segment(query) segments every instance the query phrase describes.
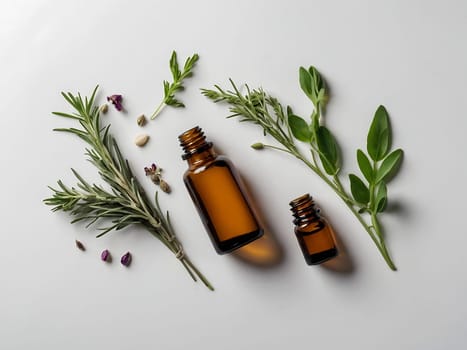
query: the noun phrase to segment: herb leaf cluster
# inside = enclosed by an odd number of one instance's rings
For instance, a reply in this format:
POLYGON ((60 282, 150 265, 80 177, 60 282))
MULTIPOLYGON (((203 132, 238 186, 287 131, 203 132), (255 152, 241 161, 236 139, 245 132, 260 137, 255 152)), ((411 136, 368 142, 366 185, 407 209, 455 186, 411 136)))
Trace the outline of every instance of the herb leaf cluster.
POLYGON ((181 101, 175 97, 175 93, 184 89, 183 83, 184 79, 191 77, 193 74, 193 70, 196 63, 199 59, 199 55, 195 53, 190 57, 187 58, 183 67, 181 71, 178 63, 176 51, 173 51, 170 59, 169 64, 170 70, 172 74, 173 82, 170 82, 166 80, 163 81, 164 92, 164 96, 161 102, 150 117, 151 119, 155 119, 165 106, 171 106, 177 108, 186 106, 181 101))
POLYGON ((53 112, 54 115, 70 119, 78 123, 81 128, 58 128, 53 130, 75 134, 87 143, 86 154, 87 158, 97 169, 101 178, 109 185, 110 191, 98 185, 88 183, 76 171, 72 170, 78 181, 77 187, 69 187, 59 180, 57 188, 49 187, 52 191, 52 196, 44 200, 44 204, 53 206, 53 211, 65 211, 70 213, 74 218, 72 222, 86 221, 88 226, 104 219, 111 222, 108 226, 100 228, 99 237, 113 230, 119 230, 134 224, 142 225, 155 237, 161 241, 179 260, 194 280, 200 279, 211 291, 213 287, 200 271, 196 268, 187 256, 171 225, 169 214, 161 210, 156 192, 154 203, 150 201, 131 169, 128 162, 123 156, 116 141, 110 133, 110 125, 101 128, 100 121, 100 110, 94 103, 97 90, 96 86, 90 98, 82 98, 80 94, 62 93, 63 97, 74 109, 73 113, 53 112))
POLYGON ((387 201, 387 183, 396 172, 402 159, 403 152, 400 148, 390 152, 390 146, 391 132, 388 114, 384 106, 379 106, 376 112, 368 133, 367 142, 367 155, 360 149, 357 150, 357 162, 360 170, 363 176, 363 179, 354 174, 349 174, 351 192, 354 199, 362 206, 360 211, 366 211, 372 215, 382 212, 386 209, 387 201))
POLYGON ((202 89, 202 93, 214 102, 226 102, 231 113, 228 118, 239 117, 242 122, 250 122, 258 125, 263 129, 263 133, 271 135, 281 146, 256 143, 251 146, 256 150, 268 148, 288 153, 301 161, 332 188, 358 220, 374 242, 387 264, 393 270, 397 270, 388 252, 378 217, 385 209, 388 202, 387 183, 395 174, 401 162, 403 153, 401 149, 390 152, 391 142, 391 132, 387 110, 382 106, 378 107, 370 126, 367 139, 367 148, 368 156, 361 150, 357 150, 357 163, 363 175, 363 179, 354 174, 349 175, 350 193, 342 184, 340 176, 342 162, 338 144, 330 129, 324 125, 323 112, 329 100, 325 81, 315 67, 311 66, 307 69, 301 66, 299 70, 299 85, 314 107, 308 121, 294 113, 290 106, 284 107, 276 98, 269 95, 262 88, 252 89, 245 85, 246 93, 241 93, 234 82, 230 79, 232 90, 226 90, 217 85, 212 89, 202 89), (310 156, 304 155, 295 144, 296 139, 309 145, 310 156))

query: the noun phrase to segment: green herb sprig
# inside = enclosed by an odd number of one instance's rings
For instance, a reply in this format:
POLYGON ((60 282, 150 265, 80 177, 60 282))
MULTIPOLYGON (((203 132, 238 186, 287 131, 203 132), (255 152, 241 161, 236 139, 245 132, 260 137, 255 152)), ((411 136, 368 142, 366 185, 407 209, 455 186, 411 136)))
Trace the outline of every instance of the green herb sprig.
POLYGON ((75 134, 89 145, 85 153, 89 160, 97 169, 102 179, 110 186, 110 191, 94 184, 90 184, 86 181, 73 169, 72 170, 78 181, 77 187, 69 187, 59 180, 57 189, 49 187, 53 193, 51 197, 44 200, 44 204, 53 206, 53 211, 68 211, 74 218, 72 222, 87 221, 89 226, 99 220, 106 219, 111 223, 106 227, 101 227, 99 237, 113 230, 119 230, 134 224, 142 225, 155 237, 161 241, 179 260, 195 281, 199 278, 209 289, 213 290, 212 286, 204 276, 193 264, 187 256, 171 225, 169 213, 164 214, 161 210, 156 192, 154 204, 149 200, 137 179, 133 174, 128 162, 122 155, 116 141, 109 132, 110 126, 100 127, 100 110, 94 103, 98 87, 96 86, 90 98, 82 98, 80 94, 76 96, 70 93, 61 93, 66 101, 74 108, 75 112, 71 113, 54 112, 55 115, 71 119, 79 123, 82 128, 58 128, 53 130, 75 134))
POLYGON ((301 67, 299 71, 299 80, 301 88, 314 105, 309 124, 303 118, 293 113, 291 106, 284 107, 277 99, 269 95, 262 88, 252 90, 246 85, 246 94, 241 93, 234 82, 230 79, 233 90, 225 90, 215 84, 215 90, 201 89, 204 95, 215 102, 227 102, 231 114, 228 118, 239 117, 241 122, 249 122, 259 125, 265 134, 269 134, 280 143, 282 147, 260 143, 254 143, 251 147, 257 150, 268 148, 288 153, 301 161, 332 188, 343 201, 358 220, 374 242, 390 269, 397 270, 388 252, 378 215, 384 211, 387 205, 387 183, 395 174, 401 162, 403 153, 401 149, 390 152, 391 144, 391 131, 388 114, 384 106, 378 107, 369 130, 367 140, 367 150, 369 157, 361 150, 357 150, 357 163, 363 175, 363 179, 354 174, 349 174, 350 188, 350 195, 343 185, 340 178, 341 166, 341 157, 338 144, 332 133, 324 124, 322 115, 328 101, 328 96, 325 82, 316 68, 312 67, 308 69, 301 67), (310 157, 305 156, 296 146, 295 139, 308 144, 310 149, 310 157))
POLYGON ((172 83, 167 82, 169 81, 164 80, 163 84, 164 90, 164 98, 156 109, 153 113, 150 118, 155 119, 158 114, 162 111, 164 107, 168 105, 176 108, 185 106, 181 101, 175 98, 175 93, 184 89, 183 80, 192 76, 193 74, 193 69, 196 63, 199 59, 199 55, 195 53, 193 56, 187 58, 183 67, 183 71, 180 71, 176 51, 173 51, 170 59, 169 64, 173 79, 172 83))

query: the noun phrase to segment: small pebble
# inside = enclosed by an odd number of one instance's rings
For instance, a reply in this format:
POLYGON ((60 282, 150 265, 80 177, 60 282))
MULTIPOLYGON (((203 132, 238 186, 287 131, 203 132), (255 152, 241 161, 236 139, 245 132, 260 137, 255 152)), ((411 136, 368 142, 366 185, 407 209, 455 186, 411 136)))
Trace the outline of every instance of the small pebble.
POLYGON ((145 125, 147 121, 145 115, 144 114, 140 115, 137 119, 137 124, 142 127, 143 126, 145 125))

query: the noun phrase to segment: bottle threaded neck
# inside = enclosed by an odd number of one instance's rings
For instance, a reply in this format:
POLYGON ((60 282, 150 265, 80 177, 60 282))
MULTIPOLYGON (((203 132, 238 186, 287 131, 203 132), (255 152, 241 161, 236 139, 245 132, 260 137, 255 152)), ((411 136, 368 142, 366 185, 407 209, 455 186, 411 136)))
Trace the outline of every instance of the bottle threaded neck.
POLYGON ((306 222, 317 221, 320 217, 315 206, 315 204, 312 198, 309 194, 305 194, 291 201, 289 204, 291 207, 292 214, 294 217, 294 224, 300 224, 306 222))
POLYGON ((212 142, 207 142, 204 133, 200 127, 196 125, 196 127, 190 129, 179 135, 180 146, 181 146, 184 152, 182 159, 186 160, 195 154, 203 152, 212 147, 212 142))

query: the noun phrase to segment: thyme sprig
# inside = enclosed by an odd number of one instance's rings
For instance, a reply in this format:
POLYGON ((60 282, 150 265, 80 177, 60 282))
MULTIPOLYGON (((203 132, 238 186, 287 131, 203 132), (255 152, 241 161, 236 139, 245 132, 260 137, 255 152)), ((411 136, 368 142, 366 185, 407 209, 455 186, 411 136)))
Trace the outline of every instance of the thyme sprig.
POLYGON ((213 290, 212 286, 202 273, 197 269, 186 255, 180 242, 176 236, 170 221, 169 213, 162 213, 156 192, 154 203, 149 200, 142 187, 133 173, 128 162, 123 156, 115 140, 109 131, 111 126, 100 127, 100 114, 99 109, 94 103, 98 86, 92 93, 91 97, 82 98, 80 94, 76 96, 70 93, 61 93, 66 101, 74 108, 75 112, 71 113, 54 112, 55 115, 71 119, 78 122, 81 128, 58 128, 53 130, 75 134, 89 145, 85 153, 88 159, 97 169, 102 179, 111 187, 109 191, 98 185, 88 183, 73 168, 72 170, 78 181, 77 187, 69 187, 59 180, 58 188, 48 187, 54 192, 52 196, 44 200, 44 204, 53 206, 53 211, 68 211, 74 218, 72 222, 87 221, 89 226, 102 219, 107 219, 111 223, 106 227, 100 228, 99 237, 113 230, 119 230, 134 224, 142 225, 155 237, 161 241, 180 261, 195 281, 199 278, 209 289, 213 290))
POLYGON ((269 134, 280 143, 282 147, 258 143, 251 145, 256 150, 268 148, 288 153, 301 161, 325 182, 341 198, 369 235, 377 247, 390 269, 397 270, 388 252, 378 215, 385 210, 387 202, 387 189, 386 184, 395 173, 402 158, 402 150, 398 149, 389 154, 391 133, 387 111, 382 105, 377 110, 370 127, 367 139, 367 150, 370 157, 366 156, 362 150, 357 150, 357 162, 367 184, 356 175, 350 173, 350 195, 343 185, 340 178, 341 162, 338 144, 331 132, 323 123, 322 114, 328 100, 328 96, 325 83, 317 69, 313 67, 306 69, 301 67, 299 73, 300 86, 311 101, 314 107, 308 123, 302 118, 294 114, 291 107, 284 108, 280 102, 260 88, 252 90, 245 84, 246 93, 242 94, 230 78, 230 84, 234 90, 224 90, 216 84, 214 90, 202 89, 202 94, 215 102, 226 102, 231 113, 228 118, 239 117, 241 122, 249 122, 259 125, 265 134, 269 134), (295 140, 307 143, 310 149, 310 156, 306 156, 296 147, 295 140))
POLYGON ((175 98, 175 93, 184 89, 183 80, 192 76, 193 74, 193 69, 196 63, 199 59, 199 55, 195 53, 193 56, 187 58, 183 67, 183 71, 180 71, 176 51, 173 51, 169 62, 169 66, 172 74, 173 79, 173 83, 169 83, 166 79, 163 83, 164 91, 164 96, 161 102, 150 117, 151 119, 155 119, 159 113, 163 110, 164 107, 168 105, 176 108, 185 106, 181 101, 175 98))

